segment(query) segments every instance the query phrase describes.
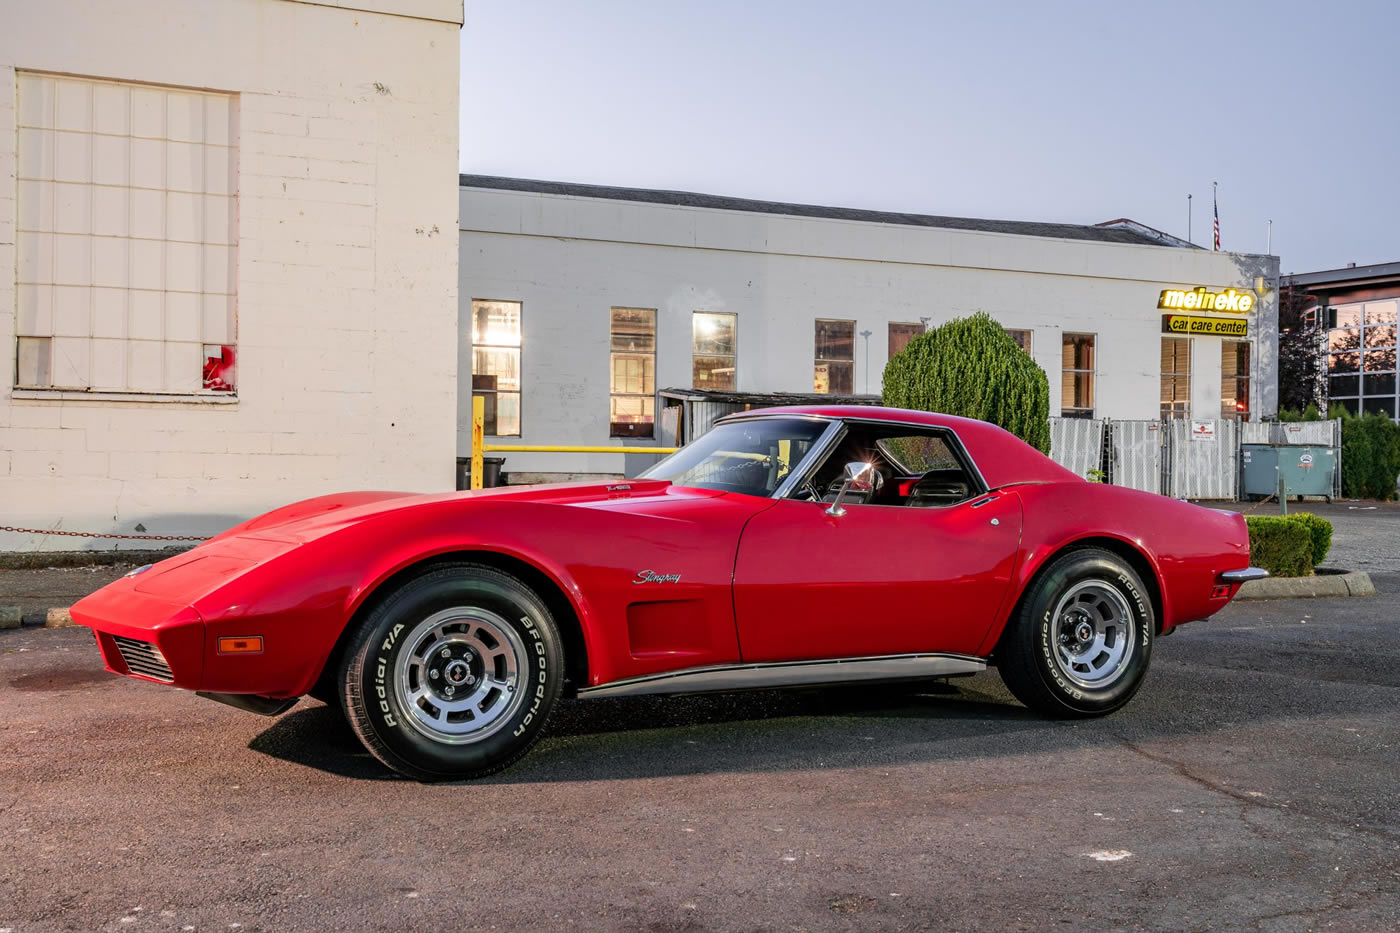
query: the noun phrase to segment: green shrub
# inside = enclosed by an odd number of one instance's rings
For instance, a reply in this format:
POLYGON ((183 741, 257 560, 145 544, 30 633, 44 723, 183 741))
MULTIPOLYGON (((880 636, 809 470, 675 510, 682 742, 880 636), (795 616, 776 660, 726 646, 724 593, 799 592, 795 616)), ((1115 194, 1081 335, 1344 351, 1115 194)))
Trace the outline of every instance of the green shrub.
POLYGON ((1385 500, 1395 498, 1397 477, 1400 473, 1400 426, 1383 415, 1375 414, 1359 416, 1350 414, 1339 406, 1333 406, 1332 416, 1342 418, 1342 437, 1341 460, 1343 495, 1350 498, 1373 498, 1385 500))
POLYGON ((1330 549, 1332 539, 1333 529, 1331 522, 1322 517, 1309 513, 1293 513, 1288 516, 1289 520, 1295 521, 1307 527, 1311 537, 1312 555, 1311 562, 1314 567, 1321 565, 1325 559, 1330 549))
POLYGON ((883 372, 883 403, 888 406, 943 413, 987 421, 1006 429, 1046 454, 1049 450, 1049 388, 1046 374, 990 316, 980 311, 970 317, 952 320, 911 340, 903 351, 891 358, 883 372))
POLYGON ((1310 575, 1312 570, 1313 543, 1309 526, 1284 516, 1252 516, 1247 518, 1250 542, 1250 560, 1252 565, 1266 569, 1272 576, 1291 577, 1310 575))

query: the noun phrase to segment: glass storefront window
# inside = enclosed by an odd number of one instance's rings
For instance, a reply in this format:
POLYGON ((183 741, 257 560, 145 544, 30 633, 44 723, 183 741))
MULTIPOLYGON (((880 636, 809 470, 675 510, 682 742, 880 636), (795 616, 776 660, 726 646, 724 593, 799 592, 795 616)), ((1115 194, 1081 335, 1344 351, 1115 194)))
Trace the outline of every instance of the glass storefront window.
POLYGON ((1355 350, 1346 352, 1332 353, 1329 357, 1329 372, 1334 375, 1360 372, 1360 356, 1355 350))
POLYGON ((1366 302, 1364 315, 1366 324, 1393 322, 1397 321, 1397 310, 1400 306, 1400 301, 1393 300, 1366 302))
POLYGON ((1396 365, 1397 361, 1397 311, 1400 307, 1400 300, 1386 299, 1381 301, 1355 302, 1332 306, 1329 311, 1335 326, 1328 333, 1329 403, 1342 405, 1350 412, 1380 413, 1395 419, 1397 403, 1396 365))
POLYGON ((610 437, 652 437, 654 432, 656 338, 656 309, 613 307, 610 312, 610 437))
POLYGON ((1190 338, 1163 337, 1161 341, 1161 388, 1160 413, 1163 418, 1188 418, 1190 410, 1190 338))
POLYGON ((1364 371, 1369 372, 1390 372, 1395 370, 1396 355, 1394 347, 1386 349, 1366 350, 1364 354, 1364 371))
POLYGON ((1330 331, 1328 335, 1328 349, 1332 352, 1355 349, 1361 345, 1360 328, 1342 328, 1330 331))
POLYGON ((822 394, 839 394, 850 395, 853 391, 853 373, 855 322, 817 319, 815 323, 814 346, 814 392, 822 394))
POLYGON ((1062 387, 1061 414, 1065 417, 1093 418, 1094 408, 1095 334, 1063 333, 1062 338, 1062 387))
POLYGON ((1396 343, 1396 324, 1390 324, 1370 325, 1365 328, 1364 338, 1366 347, 1394 347, 1396 343))
POLYGON ((1221 418, 1247 420, 1250 409, 1250 342, 1222 341, 1221 418))
POLYGON ((1363 304, 1358 303, 1338 305, 1333 307, 1336 315, 1333 328, 1346 328, 1359 326, 1362 320, 1363 304))
POLYGON ((697 311, 693 313, 692 382, 694 388, 724 391, 734 391, 737 387, 737 317, 736 313, 697 311))
POLYGON ((517 301, 474 300, 473 305, 473 357, 472 380, 473 395, 484 399, 485 415, 484 434, 491 436, 520 436, 521 345, 522 304, 517 301))

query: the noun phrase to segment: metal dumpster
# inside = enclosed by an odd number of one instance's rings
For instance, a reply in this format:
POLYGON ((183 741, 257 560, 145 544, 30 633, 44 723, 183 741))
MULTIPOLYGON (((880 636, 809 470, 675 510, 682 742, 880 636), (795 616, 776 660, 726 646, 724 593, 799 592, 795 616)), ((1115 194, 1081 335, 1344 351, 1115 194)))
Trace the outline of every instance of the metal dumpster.
POLYGON ((1308 496, 1323 496, 1330 502, 1332 498, 1337 467, 1337 450, 1332 446, 1245 444, 1241 446, 1243 496, 1261 498, 1277 494, 1280 474, 1283 479, 1287 495, 1299 497, 1308 496))

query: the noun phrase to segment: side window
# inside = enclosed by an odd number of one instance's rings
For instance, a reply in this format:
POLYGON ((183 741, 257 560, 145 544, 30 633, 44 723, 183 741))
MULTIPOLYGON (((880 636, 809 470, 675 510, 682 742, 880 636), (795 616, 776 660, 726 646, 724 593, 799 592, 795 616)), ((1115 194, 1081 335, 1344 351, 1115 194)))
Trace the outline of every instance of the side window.
POLYGON ((942 437, 926 435, 910 435, 882 439, 876 442, 877 447, 895 466, 902 466, 904 475, 921 475, 935 469, 961 469, 961 465, 942 437))
POLYGON ((873 463, 881 479, 871 493, 843 500, 854 505, 944 507, 960 503, 980 493, 981 485, 954 447, 956 443, 944 430, 932 429, 923 432, 905 426, 850 423, 845 437, 811 476, 810 487, 804 487, 800 495, 820 494, 826 502, 833 501, 843 485, 845 463, 858 461, 873 463))

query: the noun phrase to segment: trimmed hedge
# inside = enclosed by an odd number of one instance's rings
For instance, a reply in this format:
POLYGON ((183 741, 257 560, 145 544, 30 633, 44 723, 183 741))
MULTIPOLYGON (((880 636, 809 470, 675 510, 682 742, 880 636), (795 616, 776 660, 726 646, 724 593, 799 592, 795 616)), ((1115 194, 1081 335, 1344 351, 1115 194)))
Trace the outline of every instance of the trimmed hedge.
POLYGON ((1314 567, 1321 565, 1329 552, 1332 540, 1333 528, 1331 522, 1322 517, 1309 513, 1296 513, 1288 516, 1290 520, 1296 521, 1308 527, 1311 536, 1312 550, 1312 563, 1314 567))
POLYGON ((989 314, 979 312, 969 317, 953 320, 912 339, 904 349, 889 360, 883 375, 883 404, 892 407, 943 413, 987 421, 1002 427, 1043 452, 1049 454, 1049 388, 1047 375, 989 314))
POLYGON ((1249 516, 1247 520, 1250 543, 1250 563, 1266 570, 1273 576, 1288 577, 1307 576, 1312 574, 1313 540, 1309 524, 1296 520, 1296 516, 1249 516))
MULTIPOLYGON (((1400 473, 1400 426, 1383 415, 1375 414, 1355 416, 1343 412, 1341 461, 1343 493, 1347 498, 1372 498, 1384 500, 1395 498, 1397 478, 1400 473)), ((1340 407, 1334 406, 1335 414, 1340 407)))

